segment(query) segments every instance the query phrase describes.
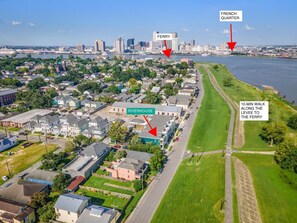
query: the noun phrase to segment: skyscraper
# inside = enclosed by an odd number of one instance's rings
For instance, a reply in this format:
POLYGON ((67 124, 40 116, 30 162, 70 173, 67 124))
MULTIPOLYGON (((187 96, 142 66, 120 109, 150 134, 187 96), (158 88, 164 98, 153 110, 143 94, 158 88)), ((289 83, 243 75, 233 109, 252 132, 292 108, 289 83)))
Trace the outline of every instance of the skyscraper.
POLYGON ((178 51, 178 36, 177 32, 173 32, 172 35, 172 42, 171 40, 172 44, 172 50, 176 52, 178 51))
POLYGON ((117 39, 115 43, 115 52, 120 54, 124 53, 125 48, 124 45, 124 39, 120 37, 120 38, 117 39))
POLYGON ((83 44, 79 44, 78 46, 77 44, 76 51, 79 52, 84 52, 85 48, 85 45, 83 44))
POLYGON ((130 49, 134 49, 134 38, 130 38, 132 39, 128 39, 127 42, 127 48, 130 49))
POLYGON ((95 41, 94 48, 94 52, 97 52, 95 53, 100 52, 104 52, 105 50, 105 41, 104 41, 100 39, 99 39, 95 41))
POLYGON ((191 46, 195 46, 195 40, 191 40, 190 43, 191 46))

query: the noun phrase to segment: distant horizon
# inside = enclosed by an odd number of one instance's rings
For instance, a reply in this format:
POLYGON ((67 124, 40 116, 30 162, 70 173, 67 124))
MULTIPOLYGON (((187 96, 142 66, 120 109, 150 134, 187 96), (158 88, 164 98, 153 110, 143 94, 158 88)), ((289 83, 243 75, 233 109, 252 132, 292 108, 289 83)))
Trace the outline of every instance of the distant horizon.
POLYGON ((87 0, 83 1, 75 0, 28 0, 24 1, 14 0, 0 0, 0 45, 39 46, 74 46, 82 43, 91 47, 96 39, 104 39, 107 46, 112 46, 116 39, 121 36, 125 39, 134 38, 136 42, 141 41, 151 41, 153 31, 178 33, 179 42, 195 39, 199 45, 217 45, 229 41, 229 22, 219 22, 219 10, 243 10, 243 22, 233 22, 233 39, 239 45, 297 45, 297 31, 296 27, 297 15, 295 11, 297 7, 297 1, 286 2, 266 0, 235 1, 229 0, 214 0, 211 4, 207 2, 194 0, 180 1, 165 0, 161 3, 156 0, 147 2, 132 0, 128 2, 115 0, 105 1, 87 0))

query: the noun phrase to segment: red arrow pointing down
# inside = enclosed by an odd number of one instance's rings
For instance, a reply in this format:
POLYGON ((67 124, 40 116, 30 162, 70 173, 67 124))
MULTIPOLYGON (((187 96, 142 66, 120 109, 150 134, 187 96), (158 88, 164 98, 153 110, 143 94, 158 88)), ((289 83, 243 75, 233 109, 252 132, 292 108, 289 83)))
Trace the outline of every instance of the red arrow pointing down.
POLYGON ((167 45, 166 40, 164 40, 164 44, 166 49, 161 51, 168 57, 169 59, 172 51, 172 49, 167 49, 167 45))
POLYGON ((156 137, 157 135, 157 127, 152 128, 152 127, 148 120, 146 116, 143 116, 145 120, 146 121, 150 128, 149 133, 156 137))
POLYGON ((234 49, 237 42, 233 42, 232 35, 232 24, 230 24, 230 39, 231 41, 226 43, 228 44, 228 45, 232 52, 233 50, 234 49))

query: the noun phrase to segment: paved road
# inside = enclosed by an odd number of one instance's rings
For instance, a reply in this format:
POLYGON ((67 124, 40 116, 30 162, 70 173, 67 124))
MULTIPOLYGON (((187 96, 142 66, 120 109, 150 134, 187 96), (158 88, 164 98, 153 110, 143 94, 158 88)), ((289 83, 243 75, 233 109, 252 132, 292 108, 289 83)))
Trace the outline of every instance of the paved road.
POLYGON ((241 153, 250 154, 254 154, 269 155, 274 155, 275 153, 275 151, 249 151, 237 150, 233 150, 233 153, 241 153))
MULTIPOLYGON (((23 171, 15 175, 10 179, 5 182, 0 186, 0 190, 3 190, 5 187, 5 185, 9 185, 14 183, 14 182, 18 181, 19 177, 34 170, 38 169, 41 165, 41 160, 30 167, 23 171)), ((65 143, 68 141, 66 139, 56 138, 52 139, 48 139, 47 142, 49 144, 56 144, 60 147, 55 151, 55 153, 63 151, 65 147, 65 143)), ((39 142, 39 136, 32 135, 28 135, 28 140, 34 142, 39 142)), ((26 140, 26 136, 21 135, 20 134, 19 139, 24 140, 26 140)), ((45 142, 45 137, 43 136, 40 137, 41 141, 41 142, 45 142)))
POLYGON ((207 65, 204 66, 204 67, 207 73, 212 84, 216 90, 222 97, 226 102, 230 108, 231 114, 229 125, 228 135, 227 140, 225 154, 225 222, 228 223, 232 223, 233 221, 233 203, 232 182, 231 162, 232 148, 232 142, 234 126, 235 116, 235 111, 230 100, 231 100, 221 88, 215 79, 213 75, 209 69, 207 65))
POLYGON ((186 122, 186 124, 182 133, 179 137, 179 141, 173 145, 172 151, 168 158, 168 161, 164 168, 163 172, 156 177, 149 186, 147 190, 138 203, 136 207, 129 217, 126 222, 133 223, 146 223, 150 222, 164 195, 178 167, 183 158, 191 131, 197 114, 197 107, 199 109, 204 93, 201 76, 199 76, 198 86, 200 90, 199 94, 195 102, 193 107, 194 111, 186 122))

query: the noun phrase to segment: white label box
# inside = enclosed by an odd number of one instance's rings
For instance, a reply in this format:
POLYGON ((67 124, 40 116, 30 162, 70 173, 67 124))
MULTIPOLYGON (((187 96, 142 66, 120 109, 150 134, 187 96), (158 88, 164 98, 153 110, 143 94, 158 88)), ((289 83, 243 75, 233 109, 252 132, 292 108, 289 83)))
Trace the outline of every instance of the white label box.
POLYGON ((172 34, 173 33, 159 33, 157 34, 156 35, 156 39, 157 41, 166 40, 172 40, 173 39, 172 34))
POLYGON ((269 119, 269 102, 267 101, 240 101, 240 121, 268 121, 269 119))
POLYGON ((221 10, 219 11, 220 15, 219 14, 220 18, 220 22, 242 22, 243 18, 243 15, 242 10, 221 10))

